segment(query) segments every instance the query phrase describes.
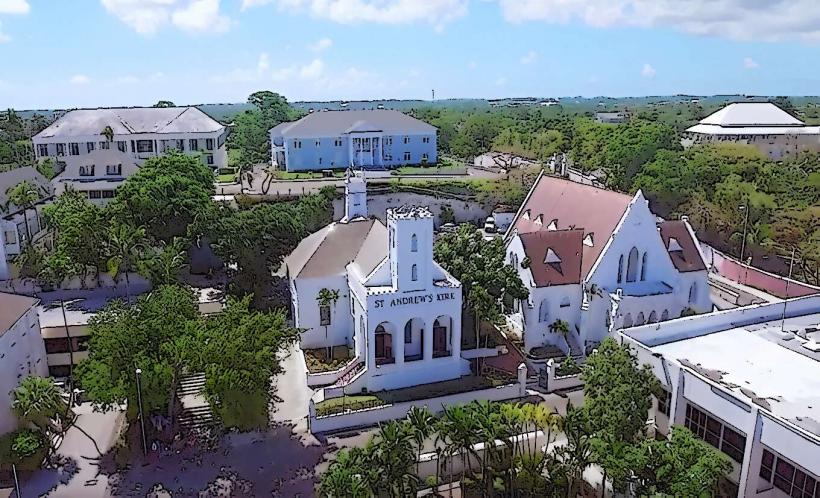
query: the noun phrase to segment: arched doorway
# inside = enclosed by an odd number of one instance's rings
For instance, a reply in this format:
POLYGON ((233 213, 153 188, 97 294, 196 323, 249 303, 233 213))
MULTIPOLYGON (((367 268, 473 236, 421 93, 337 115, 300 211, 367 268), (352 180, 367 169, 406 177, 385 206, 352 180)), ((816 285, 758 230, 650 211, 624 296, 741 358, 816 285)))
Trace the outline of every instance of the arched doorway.
POLYGON ((452 354, 451 342, 452 340, 452 325, 453 321, 451 317, 447 315, 442 315, 437 317, 433 325, 433 342, 432 346, 433 350, 433 357, 436 358, 448 356, 452 354))
POLYGON ((655 311, 653 310, 650 314, 648 319, 648 323, 656 323, 657 321, 657 315, 655 311))
POLYGON ((404 347, 404 361, 407 362, 422 360, 424 351, 423 339, 425 323, 419 318, 412 318, 406 322, 403 333, 404 347))
POLYGON ((390 322, 383 322, 375 327, 375 357, 376 365, 379 365, 395 363, 395 358, 393 352, 393 336, 394 328, 390 322))
POLYGON ((623 327, 627 328, 633 326, 633 321, 631 313, 628 313, 624 316, 623 321, 623 327))

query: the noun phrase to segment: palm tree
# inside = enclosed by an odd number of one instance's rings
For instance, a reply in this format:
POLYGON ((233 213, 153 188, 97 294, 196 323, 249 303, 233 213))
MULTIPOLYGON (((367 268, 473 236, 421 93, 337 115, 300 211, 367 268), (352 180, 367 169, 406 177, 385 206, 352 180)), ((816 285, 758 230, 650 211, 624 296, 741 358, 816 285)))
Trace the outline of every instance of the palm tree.
POLYGON ((162 285, 168 285, 177 283, 179 279, 179 272, 185 264, 185 257, 184 244, 182 239, 177 237, 168 245, 163 244, 160 250, 151 250, 142 258, 136 263, 140 274, 148 278, 154 287, 162 285))
POLYGON ((28 221, 27 213, 28 209, 32 208, 40 198, 40 193, 36 185, 29 181, 24 181, 10 188, 6 192, 9 202, 23 209, 24 219, 27 236, 27 242, 31 244, 31 232, 28 221))
POLYGON ((387 492, 389 496, 414 496, 418 487, 418 476, 412 472, 415 455, 412 445, 412 435, 403 422, 392 421, 386 424, 380 425, 376 440, 376 450, 375 455, 378 463, 377 467, 381 472, 379 473, 380 489, 387 492))
POLYGON ((64 393, 48 378, 36 376, 29 376, 24 378, 18 387, 14 390, 12 408, 21 421, 34 425, 43 435, 45 441, 49 441, 48 432, 59 427, 52 422, 61 415, 67 416, 69 412, 68 404, 64 393))
POLYGON ((413 405, 408 412, 406 419, 408 428, 416 445, 417 451, 416 468, 417 475, 419 471, 419 462, 425 440, 430 436, 434 428, 434 417, 427 407, 419 408, 413 405))
POLYGON ((571 347, 568 339, 569 335, 569 324, 564 320, 558 319, 549 326, 549 332, 561 335, 566 343, 567 347, 568 355, 571 351, 571 347))
POLYGON ((130 291, 130 282, 128 273, 133 262, 137 261, 145 246, 146 240, 146 232, 144 227, 135 227, 129 224, 118 224, 112 225, 109 231, 108 252, 108 271, 112 278, 116 278, 119 274, 124 273, 125 277, 127 301, 130 305, 131 300, 130 291))
POLYGON ((561 423, 561 428, 567 438, 567 443, 555 450, 556 455, 560 458, 567 471, 568 482, 567 498, 577 496, 579 486, 583 480, 583 473, 594 461, 594 454, 590 436, 591 432, 585 412, 579 408, 575 408, 569 403, 567 407, 567 412, 561 423))
MULTIPOLYGON (((333 307, 338 300, 340 296, 339 290, 332 290, 324 288, 319 291, 316 298, 320 309, 326 307, 328 308, 328 313, 330 313, 333 307)), ((328 327, 329 323, 325 323, 324 325, 326 333, 326 339, 328 335, 328 327)))
POLYGON ((112 142, 114 138, 114 132, 111 126, 105 126, 101 132, 100 135, 104 136, 108 142, 112 142))

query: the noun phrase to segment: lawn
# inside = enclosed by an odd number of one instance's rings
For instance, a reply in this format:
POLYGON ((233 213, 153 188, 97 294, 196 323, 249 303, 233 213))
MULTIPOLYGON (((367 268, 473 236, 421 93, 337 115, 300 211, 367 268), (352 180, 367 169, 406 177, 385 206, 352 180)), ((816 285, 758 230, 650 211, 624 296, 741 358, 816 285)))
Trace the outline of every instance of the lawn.
POLYGON ((346 396, 325 400, 317 403, 315 407, 317 416, 324 416, 341 413, 347 410, 361 410, 367 408, 379 406, 386 404, 382 399, 374 395, 354 395, 352 396, 346 396))
POLYGON ((431 175, 467 175, 467 168, 463 166, 447 165, 440 165, 438 166, 406 166, 395 169, 392 173, 395 176, 431 175))
POLYGON ((217 182, 220 183, 235 183, 237 177, 236 173, 232 173, 234 174, 221 174, 217 175, 217 182))

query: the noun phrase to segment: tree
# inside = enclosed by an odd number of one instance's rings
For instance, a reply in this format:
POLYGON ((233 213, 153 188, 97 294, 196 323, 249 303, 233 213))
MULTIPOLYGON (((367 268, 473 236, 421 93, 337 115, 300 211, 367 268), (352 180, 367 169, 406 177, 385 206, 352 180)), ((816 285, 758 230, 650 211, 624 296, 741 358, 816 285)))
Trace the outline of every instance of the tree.
POLYGON ((137 261, 137 265, 139 273, 147 278, 151 283, 154 288, 163 285, 171 285, 179 283, 179 273, 185 264, 186 256, 184 245, 184 240, 181 238, 176 238, 169 244, 161 243, 159 247, 154 247, 148 248, 142 258, 137 261))
POLYGON ((122 274, 125 278, 127 302, 131 302, 129 273, 136 262, 140 260, 140 255, 145 251, 146 243, 146 230, 142 227, 137 227, 127 224, 115 224, 110 227, 107 248, 107 266, 110 276, 115 279, 122 274))
POLYGON ((458 231, 445 234, 437 239, 434 246, 434 255, 437 262, 462 283, 464 300, 464 309, 472 312, 474 318, 476 334, 476 348, 479 344, 480 324, 482 320, 497 322, 502 315, 501 299, 506 295, 516 299, 527 299, 528 291, 521 280, 517 270, 505 262, 504 242, 499 237, 488 241, 473 227, 465 224, 460 226, 458 231))
POLYGON ((107 125, 102 129, 100 133, 108 142, 112 142, 114 138, 114 132, 111 126, 107 125))
POLYGON ((327 338, 327 327, 330 322, 330 315, 332 310, 339 298, 339 291, 335 289, 331 290, 323 287, 319 292, 316 299, 321 311, 323 309, 328 309, 328 319, 325 325, 326 335, 327 338))
POLYGON ((6 194, 10 203, 18 207, 23 209, 24 220, 27 237, 27 243, 31 244, 32 239, 31 230, 29 225, 27 213, 29 209, 33 208, 41 196, 38 187, 33 183, 29 181, 23 181, 7 190, 6 194))
POLYGON ((204 371, 206 376, 205 393, 213 410, 225 427, 233 427, 243 430, 252 430, 266 427, 268 420, 268 409, 271 399, 270 379, 281 372, 279 355, 298 339, 298 332, 287 324, 286 317, 281 310, 269 313, 249 310, 251 295, 241 299, 229 299, 226 309, 221 313, 203 321, 192 341, 196 349, 188 366, 196 371, 204 371))
POLYGON ((155 104, 154 103, 153 107, 158 108, 166 108, 175 107, 175 105, 172 101, 164 100, 160 100, 155 104))
MULTIPOLYGON (((76 371, 79 381, 89 397, 99 408, 106 409, 136 398, 135 368, 141 368, 142 402, 146 413, 160 413, 169 415, 174 424, 175 381, 179 379, 185 365, 194 351, 182 350, 179 346, 187 343, 195 350, 202 346, 189 340, 197 331, 198 310, 195 297, 191 290, 177 286, 162 286, 138 298, 132 306, 119 301, 111 302, 89 321, 90 334, 88 358, 79 364, 76 371)), ((136 403, 128 403, 129 417, 136 416, 136 403)))
POLYGON ((50 378, 35 376, 26 376, 14 391, 13 395, 12 408, 16 415, 22 422, 31 424, 37 428, 43 436, 43 440, 50 442, 49 431, 59 428, 52 422, 68 413, 67 395, 58 388, 50 378))
POLYGON ((141 168, 117 189, 115 198, 109 205, 111 216, 122 224, 129 224, 136 227, 146 227, 147 235, 154 239, 169 242, 175 237, 185 236, 189 225, 200 215, 211 207, 214 191, 212 171, 197 157, 188 156, 175 151, 148 159, 141 168))
POLYGON ((556 319, 549 327, 550 332, 556 334, 560 335, 564 340, 566 344, 568 353, 572 350, 569 341, 569 334, 570 330, 569 325, 566 321, 561 319, 556 319))
POLYGON ((574 497, 578 495, 580 485, 583 483, 583 473, 594 461, 594 456, 591 438, 591 429, 586 409, 576 408, 569 404, 566 413, 561 422, 561 429, 567 438, 567 443, 555 449, 556 454, 566 468, 569 479, 569 485, 567 491, 567 497, 574 497))
POLYGON ((417 456, 416 471, 418 474, 418 463, 420 459, 425 440, 430 437, 433 431, 435 418, 426 407, 419 408, 413 405, 408 412, 406 418, 409 430, 416 445, 417 451, 417 456))

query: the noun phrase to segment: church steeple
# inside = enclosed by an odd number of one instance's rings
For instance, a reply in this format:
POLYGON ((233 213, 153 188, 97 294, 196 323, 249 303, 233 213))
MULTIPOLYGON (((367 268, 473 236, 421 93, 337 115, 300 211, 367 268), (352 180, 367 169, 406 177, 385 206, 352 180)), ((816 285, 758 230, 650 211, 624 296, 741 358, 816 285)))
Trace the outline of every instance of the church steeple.
POLYGON ((345 215, 341 222, 346 223, 357 218, 367 218, 367 202, 366 183, 364 171, 355 171, 349 168, 346 173, 345 184, 345 215))

